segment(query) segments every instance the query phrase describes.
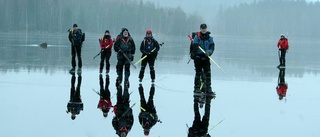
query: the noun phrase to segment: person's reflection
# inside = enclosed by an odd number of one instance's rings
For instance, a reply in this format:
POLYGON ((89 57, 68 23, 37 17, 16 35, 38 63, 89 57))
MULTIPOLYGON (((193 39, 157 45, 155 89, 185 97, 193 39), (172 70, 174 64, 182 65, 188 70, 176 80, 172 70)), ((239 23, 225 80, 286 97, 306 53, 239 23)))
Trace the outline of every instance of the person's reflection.
POLYGON ((134 121, 133 116, 132 109, 129 105, 130 101, 129 102, 130 96, 130 95, 128 92, 128 86, 126 86, 125 85, 123 95, 122 92, 122 87, 120 84, 117 88, 117 102, 115 106, 114 107, 114 111, 115 115, 112 121, 112 124, 117 135, 119 135, 119 137, 126 137, 128 133, 131 129, 134 121))
POLYGON ((208 97, 207 95, 206 99, 205 108, 205 112, 201 120, 200 112, 199 111, 199 107, 197 99, 194 99, 194 106, 193 104, 194 110, 194 120, 192 126, 189 128, 188 133, 188 137, 211 137, 208 132, 209 121, 210 117, 210 113, 211 101, 213 98, 214 97, 208 97))
POLYGON ((287 83, 285 81, 285 69, 287 68, 279 68, 278 84, 276 88, 277 93, 279 97, 279 100, 282 100, 285 96, 286 98, 286 94, 288 87, 287 83))
POLYGON ((144 89, 142 85, 143 84, 139 84, 139 88, 140 100, 141 106, 140 107, 141 111, 139 115, 139 122, 144 130, 144 135, 147 136, 149 135, 150 130, 157 122, 161 122, 158 118, 156 110, 153 99, 155 92, 155 85, 153 84, 151 84, 151 86, 148 100, 147 103, 144 94, 144 89))
POLYGON ((84 110, 83 109, 83 104, 81 99, 80 90, 81 83, 82 79, 82 77, 80 74, 78 77, 78 81, 76 89, 75 87, 75 83, 76 79, 75 75, 72 75, 71 80, 70 98, 70 99, 67 105, 67 113, 71 113, 71 119, 73 120, 77 117, 75 116, 80 114, 80 111, 84 110))
POLYGON ((104 83, 102 75, 99 76, 100 92, 100 97, 97 108, 99 108, 102 112, 104 117, 107 117, 108 115, 108 113, 112 106, 112 103, 110 99, 110 92, 109 88, 110 80, 109 75, 106 75, 106 79, 105 81, 106 83, 104 88, 104 83))

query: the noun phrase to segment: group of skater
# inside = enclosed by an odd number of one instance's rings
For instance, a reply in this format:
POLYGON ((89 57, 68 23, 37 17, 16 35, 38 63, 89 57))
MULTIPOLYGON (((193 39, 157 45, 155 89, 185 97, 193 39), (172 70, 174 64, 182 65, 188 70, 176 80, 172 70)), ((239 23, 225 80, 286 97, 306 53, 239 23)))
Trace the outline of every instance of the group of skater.
MULTIPOLYGON (((121 84, 124 77, 124 85, 129 86, 130 68, 132 64, 134 68, 136 64, 133 64, 134 56, 136 52, 136 45, 127 28, 122 28, 120 34, 114 39, 112 38, 109 30, 106 30, 103 36, 99 40, 101 50, 100 54, 101 59, 100 62, 99 73, 103 73, 105 63, 105 72, 108 74, 110 71, 110 63, 109 61, 111 56, 112 48, 117 53, 117 57, 116 72, 118 76, 116 80, 117 85, 121 84)), ((160 47, 158 41, 154 38, 152 34, 152 30, 146 30, 146 33, 140 45, 140 51, 142 54, 141 59, 137 62, 141 62, 141 67, 139 75, 139 82, 142 82, 147 64, 149 65, 150 73, 152 82, 155 82, 155 71, 154 66, 160 47)), ((82 63, 81 54, 81 50, 82 44, 84 40, 84 36, 81 30, 76 23, 74 24, 72 29, 69 32, 69 40, 71 43, 72 67, 69 72, 74 74, 76 70, 76 55, 78 59, 78 66, 77 73, 81 73, 82 63)))
MULTIPOLYGON (((96 92, 99 96, 97 108, 101 110, 103 117, 108 117, 108 113, 113 109, 114 115, 112 122, 114 129, 119 137, 126 137, 132 127, 134 120, 132 111, 132 107, 136 105, 136 103, 130 106, 129 80, 130 74, 130 65, 136 66, 133 64, 134 56, 136 52, 136 48, 135 43, 127 28, 122 28, 120 34, 113 39, 109 30, 106 30, 103 36, 99 40, 101 50, 100 53, 99 82, 100 88, 100 92, 96 92), (111 93, 109 89, 110 79, 109 73, 110 71, 110 62, 109 62, 111 55, 113 49, 117 54, 117 59, 116 70, 117 76, 116 81, 117 97, 117 101, 113 106, 111 99, 111 93), (105 70, 106 76, 104 81, 102 74, 105 70), (122 82, 124 78, 123 87, 122 82)), ((146 100, 144 89, 141 82, 139 85, 140 104, 139 106, 141 111, 138 117, 143 130, 144 135, 148 137, 150 130, 156 123, 161 122, 158 118, 153 99, 155 94, 155 73, 154 64, 160 49, 159 44, 152 34, 152 30, 146 30, 146 34, 141 43, 140 50, 142 54, 141 58, 137 63, 141 63, 141 69, 139 75, 139 82, 143 81, 145 68, 149 63, 151 82, 152 82, 149 93, 149 98, 146 100)), ((77 88, 74 87, 75 83, 75 73, 77 72, 81 79, 82 65, 81 50, 85 35, 76 23, 70 31, 68 37, 71 44, 71 53, 72 57, 71 60, 72 68, 68 71, 72 74, 70 98, 67 107, 67 113, 71 113, 71 119, 74 120, 79 113, 83 110, 83 105, 80 94, 80 89, 81 81, 78 83, 77 88), (76 71, 76 56, 78 59, 78 67, 76 71)))
MULTIPOLYGON (((109 30, 106 30, 103 36, 99 40, 101 50, 100 55, 101 61, 100 59, 99 73, 101 74, 105 71, 107 75, 105 81, 106 85, 104 87, 102 75, 99 76, 100 88, 100 93, 96 92, 100 97, 98 107, 102 112, 104 117, 108 117, 108 111, 112 108, 115 115, 112 121, 112 124, 117 134, 121 137, 126 137, 132 126, 134 121, 133 117, 132 108, 135 104, 130 107, 130 94, 128 90, 130 86, 129 82, 130 72, 130 66, 135 67, 136 64, 141 62, 141 67, 138 78, 139 82, 140 107, 141 111, 139 115, 139 121, 144 130, 144 135, 148 136, 152 126, 161 121, 158 119, 153 101, 155 90, 155 69, 154 64, 161 46, 152 34, 152 30, 146 30, 145 35, 140 45, 141 58, 135 63, 133 63, 135 52, 136 54, 136 45, 127 28, 122 28, 120 34, 113 39, 109 30), (112 49, 117 53, 117 59, 116 70, 117 76, 116 80, 117 96, 117 103, 113 106, 111 101, 109 88, 110 78, 108 74, 110 71, 110 60, 112 49), (149 64, 150 75, 152 84, 150 89, 148 101, 147 102, 144 96, 144 90, 141 83, 144 77, 144 74, 147 64, 149 64), (124 78, 124 86, 121 85, 124 78)), ((215 49, 215 44, 213 38, 207 30, 207 24, 200 24, 200 31, 192 33, 190 48, 190 58, 193 59, 195 71, 193 95, 194 99, 194 119, 193 124, 188 131, 188 137, 195 137, 199 136, 204 137, 210 137, 208 130, 210 115, 210 107, 211 100, 215 98, 217 94, 212 90, 211 83, 211 57, 215 49), (205 103, 205 112, 202 121, 199 111, 199 106, 202 108, 205 103)), ((81 54, 82 43, 84 42, 85 36, 77 24, 74 24, 72 29, 69 32, 69 40, 71 43, 72 67, 69 72, 81 74, 82 63, 81 54), (76 72, 76 55, 78 59, 78 67, 76 72)), ((279 58, 280 64, 277 68, 281 68, 285 67, 285 55, 288 48, 288 39, 282 34, 277 46, 279 50, 279 58)), ((72 113, 72 119, 76 119, 74 118, 77 113, 72 113)))

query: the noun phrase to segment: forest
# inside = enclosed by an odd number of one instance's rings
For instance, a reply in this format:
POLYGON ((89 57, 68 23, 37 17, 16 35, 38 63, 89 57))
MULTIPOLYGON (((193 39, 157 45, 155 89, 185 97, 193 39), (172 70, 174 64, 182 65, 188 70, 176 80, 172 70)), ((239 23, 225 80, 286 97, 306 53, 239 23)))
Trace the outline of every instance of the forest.
POLYGON ((220 8, 216 17, 215 32, 222 35, 245 36, 271 36, 283 34, 288 35, 295 37, 308 38, 318 38, 320 35, 320 27, 318 27, 320 23, 320 2, 307 2, 304 0, 263 0, 259 1, 255 1, 251 3, 244 3, 240 4, 227 8, 220 8))
POLYGON ((36 32, 57 33, 66 32, 75 22, 84 32, 102 33, 107 29, 113 32, 120 32, 123 27, 128 28, 131 33, 139 33, 143 32, 147 29, 152 29, 155 33, 166 34, 186 34, 198 27, 203 20, 198 14, 187 14, 180 8, 164 8, 149 2, 144 2, 141 0, 67 0, 0 0, 0 19, 1 17, 0 26, 1 32, 12 32, 21 31, 36 32))

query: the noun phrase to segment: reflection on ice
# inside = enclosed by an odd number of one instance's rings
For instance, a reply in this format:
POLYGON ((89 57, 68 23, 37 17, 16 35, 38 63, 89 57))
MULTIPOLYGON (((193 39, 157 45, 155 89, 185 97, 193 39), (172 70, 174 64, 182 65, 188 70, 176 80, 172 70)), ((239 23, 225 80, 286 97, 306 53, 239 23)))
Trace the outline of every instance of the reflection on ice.
POLYGON ((149 135, 150 131, 151 128, 158 122, 162 123, 158 118, 157 112, 154 103, 153 99, 155 94, 155 85, 153 84, 151 84, 150 92, 149 93, 149 97, 147 101, 146 102, 144 91, 142 84, 139 84, 139 88, 140 102, 141 106, 140 106, 139 121, 143 129, 144 135, 147 136, 149 135))
MULTIPOLYGON (((0 136, 34 136, 45 135, 49 137, 60 136, 76 136, 80 137, 93 136, 116 136, 114 131, 129 132, 128 136, 144 136, 143 126, 138 121, 138 116, 146 107, 137 105, 140 101, 139 86, 139 70, 131 69, 130 85, 133 92, 130 96, 130 102, 124 100, 128 94, 127 90, 120 96, 110 98, 110 102, 124 105, 126 101, 126 110, 119 107, 114 120, 111 108, 110 107, 107 119, 102 116, 104 112, 97 109, 97 104, 102 98, 91 92, 92 88, 101 89, 100 81, 104 90, 96 91, 102 96, 103 100, 109 98, 108 91, 112 94, 117 93, 117 88, 112 84, 108 87, 108 82, 116 83, 116 57, 113 53, 110 60, 111 67, 109 75, 100 77, 99 72, 99 60, 91 60, 99 49, 98 45, 94 47, 96 39, 87 39, 88 45, 84 45, 83 60, 84 65, 82 76, 71 76, 71 88, 70 84, 70 75, 68 71, 71 59, 69 43, 48 41, 54 48, 41 49, 36 43, 43 40, 36 40, 30 36, 29 43, 17 42, 13 40, 1 39, 0 54, 1 75, 0 84, 0 107, 2 111, 0 121, 6 124, 0 124, 0 136), (73 95, 86 104, 86 110, 82 111, 81 105, 69 106, 70 110, 80 110, 76 120, 70 120, 70 114, 65 113, 67 102, 74 103, 73 95), (133 114, 128 116, 129 122, 121 117, 127 109, 133 114), (80 84, 77 93, 77 85, 81 80, 81 97, 80 94, 80 84), (112 119, 116 128, 112 128, 112 119), (134 117, 137 122, 132 122, 134 117)), ((278 64, 277 53, 271 40, 248 40, 216 37, 217 48, 213 57, 226 72, 224 75, 216 66, 211 65, 212 73, 212 87, 219 97, 211 102, 209 125, 206 130, 213 136, 289 136, 293 137, 300 136, 319 137, 319 110, 315 109, 315 105, 319 103, 319 66, 317 52, 317 44, 311 43, 306 50, 298 46, 291 49, 292 54, 287 57, 286 69, 281 70, 275 69, 278 64), (275 86, 282 83, 290 83, 290 92, 286 92, 286 98, 291 97, 286 104, 278 100, 279 96, 275 86), (216 127, 216 123, 225 118, 224 123, 216 127), (291 132, 283 132, 284 127, 291 129, 291 132)), ((165 137, 170 136, 186 136, 188 130, 184 124, 193 122, 195 115, 193 98, 194 70, 192 63, 187 64, 189 58, 186 46, 190 42, 183 37, 180 41, 170 39, 170 37, 160 37, 158 41, 166 40, 166 45, 162 48, 155 65, 157 77, 154 87, 156 91, 153 102, 163 123, 154 125, 151 129, 149 136, 165 137)), ((151 85, 151 79, 148 75, 143 82, 144 86, 151 85)), ((201 117, 205 116, 206 102, 203 109, 198 108, 201 117)), ((150 92, 148 87, 144 94, 150 92)), ((292 44, 300 42, 292 40, 292 44)), ((61 36, 63 40, 67 36, 61 36)))
POLYGON ((286 68, 279 68, 278 84, 276 88, 278 96, 279 96, 279 100, 282 100, 285 96, 286 98, 286 95, 288 87, 288 83, 286 83, 285 78, 285 72, 286 68))
POLYGON ((113 106, 111 100, 110 95, 111 97, 110 93, 111 94, 109 89, 110 79, 109 75, 106 76, 105 83, 105 87, 104 84, 103 77, 100 73, 99 77, 100 93, 96 92, 100 97, 97 108, 101 110, 103 114, 104 117, 107 117, 110 110, 113 106))
POLYGON ((71 113, 71 119, 74 120, 75 120, 76 116, 80 114, 80 111, 83 111, 83 106, 84 106, 82 102, 80 88, 81 88, 82 76, 80 75, 78 76, 77 81, 77 86, 75 87, 76 78, 75 75, 72 75, 71 80, 70 97, 70 99, 67 105, 67 113, 71 113))
POLYGON ((136 105, 134 103, 131 107, 129 104, 130 104, 130 95, 128 91, 129 86, 124 86, 124 90, 122 90, 122 86, 118 84, 117 89, 117 101, 115 106, 114 107, 114 113, 115 115, 112 120, 112 125, 114 129, 116 132, 116 134, 122 137, 126 137, 131 130, 132 126, 133 126, 134 120, 132 108, 133 107, 136 105))

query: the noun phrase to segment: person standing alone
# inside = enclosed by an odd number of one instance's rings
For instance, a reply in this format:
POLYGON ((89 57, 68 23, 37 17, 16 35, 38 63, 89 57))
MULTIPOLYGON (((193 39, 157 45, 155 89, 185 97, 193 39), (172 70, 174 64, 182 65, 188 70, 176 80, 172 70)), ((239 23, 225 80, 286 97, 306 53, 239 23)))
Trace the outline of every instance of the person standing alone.
POLYGON ((81 53, 82 44, 84 40, 84 34, 80 28, 79 29, 77 24, 74 24, 73 27, 73 29, 69 30, 69 37, 68 35, 69 40, 71 43, 71 51, 72 59, 71 61, 72 67, 69 72, 71 73, 75 73, 76 62, 75 58, 77 55, 78 61, 78 68, 77 72, 80 73, 81 73, 82 64, 81 53))
POLYGON ((280 65, 279 63, 278 68, 281 67, 285 67, 285 63, 286 61, 285 56, 287 51, 289 47, 288 39, 282 34, 281 33, 280 40, 278 42, 277 46, 279 50, 279 55, 278 53, 279 57, 279 59, 280 65))

